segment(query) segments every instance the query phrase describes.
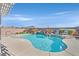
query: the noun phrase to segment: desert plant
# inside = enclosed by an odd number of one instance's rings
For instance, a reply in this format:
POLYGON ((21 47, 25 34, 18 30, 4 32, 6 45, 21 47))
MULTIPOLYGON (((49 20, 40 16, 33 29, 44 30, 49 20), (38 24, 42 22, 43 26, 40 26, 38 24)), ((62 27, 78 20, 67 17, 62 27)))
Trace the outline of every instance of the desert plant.
POLYGON ((73 31, 72 30, 68 30, 68 35, 72 35, 73 33, 73 31))

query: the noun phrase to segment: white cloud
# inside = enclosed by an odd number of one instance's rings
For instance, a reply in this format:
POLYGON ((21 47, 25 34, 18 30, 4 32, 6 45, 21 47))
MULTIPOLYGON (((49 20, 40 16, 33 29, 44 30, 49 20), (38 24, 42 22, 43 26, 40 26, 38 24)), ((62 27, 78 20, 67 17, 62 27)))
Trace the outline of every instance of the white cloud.
MULTIPOLYGON (((41 26, 46 26, 47 24, 52 27, 52 26, 55 27, 69 27, 78 26, 79 25, 79 21, 78 18, 79 20, 79 15, 78 11, 65 11, 61 12, 54 13, 51 15, 40 16, 36 16, 28 17, 28 15, 21 15, 17 14, 5 17, 4 19, 9 21, 10 20, 20 21, 24 21, 24 22, 27 21, 28 22, 29 21, 34 25, 38 26, 39 28, 41 26), (31 20, 33 20, 33 24, 31 21, 31 20), (65 16, 62 15, 67 15, 65 16), (42 25, 42 24, 43 24, 44 25, 42 25)), ((4 22, 5 22, 5 21, 4 20, 4 22)), ((26 23, 25 22, 25 24, 26 24, 26 23)), ((27 24, 28 24, 28 23, 27 22, 27 24)), ((29 23, 29 25, 30 25, 30 24, 29 23)), ((23 22, 22 22, 22 23, 23 23, 23 22)))
POLYGON ((63 22, 58 24, 55 24, 55 27, 72 27, 79 26, 79 20, 74 19, 76 20, 71 22, 65 22, 67 23, 63 22))
POLYGON ((64 12, 60 12, 54 13, 57 15, 62 15, 72 12, 70 11, 62 11, 64 12))
POLYGON ((4 17, 3 20, 13 20, 24 21, 28 21, 32 20, 32 18, 21 16, 23 15, 17 15, 16 13, 16 15, 4 17))
POLYGON ((18 14, 17 14, 13 15, 17 17, 18 16, 23 16, 18 14))
POLYGON ((20 17, 16 17, 17 20, 24 21, 28 21, 32 20, 32 18, 20 17))

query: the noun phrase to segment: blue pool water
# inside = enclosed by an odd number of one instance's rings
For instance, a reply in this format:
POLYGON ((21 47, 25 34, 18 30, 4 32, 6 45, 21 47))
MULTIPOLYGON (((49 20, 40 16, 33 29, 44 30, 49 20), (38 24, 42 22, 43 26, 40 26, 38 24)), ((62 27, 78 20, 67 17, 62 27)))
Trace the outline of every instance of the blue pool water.
POLYGON ((35 48, 45 51, 52 52, 57 52, 64 51, 67 47, 67 45, 63 42, 63 38, 61 36, 53 35, 55 36, 51 36, 39 35, 31 34, 29 35, 25 35, 24 37, 25 39, 30 41, 35 48))

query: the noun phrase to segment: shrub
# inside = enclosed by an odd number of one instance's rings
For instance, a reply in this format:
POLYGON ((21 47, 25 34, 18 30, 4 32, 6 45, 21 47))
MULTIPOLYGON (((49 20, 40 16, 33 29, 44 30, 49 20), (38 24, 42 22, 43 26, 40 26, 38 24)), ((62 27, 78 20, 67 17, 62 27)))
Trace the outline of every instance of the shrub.
POLYGON ((68 35, 72 35, 73 33, 73 31, 72 30, 68 30, 68 35))

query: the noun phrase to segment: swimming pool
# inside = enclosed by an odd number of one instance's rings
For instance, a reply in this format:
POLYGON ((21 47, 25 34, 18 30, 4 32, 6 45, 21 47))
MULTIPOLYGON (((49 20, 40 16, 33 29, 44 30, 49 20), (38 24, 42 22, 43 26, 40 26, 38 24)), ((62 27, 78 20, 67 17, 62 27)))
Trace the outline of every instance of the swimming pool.
POLYGON ((64 51, 67 47, 67 45, 63 42, 63 38, 60 36, 55 35, 51 36, 40 35, 34 34, 28 34, 30 35, 25 35, 24 37, 25 39, 30 41, 35 48, 45 51, 52 52, 57 52, 64 51))

